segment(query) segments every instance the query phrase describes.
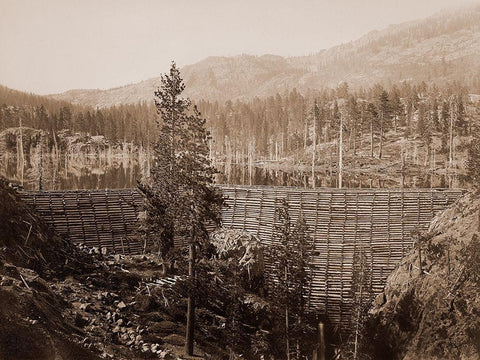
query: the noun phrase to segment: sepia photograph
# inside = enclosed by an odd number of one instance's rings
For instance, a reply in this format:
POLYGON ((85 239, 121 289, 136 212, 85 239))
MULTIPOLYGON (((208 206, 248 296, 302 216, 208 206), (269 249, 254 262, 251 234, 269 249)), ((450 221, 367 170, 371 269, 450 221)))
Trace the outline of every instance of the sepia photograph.
POLYGON ((480 0, 0 0, 0 360, 243 360, 480 360, 480 0))

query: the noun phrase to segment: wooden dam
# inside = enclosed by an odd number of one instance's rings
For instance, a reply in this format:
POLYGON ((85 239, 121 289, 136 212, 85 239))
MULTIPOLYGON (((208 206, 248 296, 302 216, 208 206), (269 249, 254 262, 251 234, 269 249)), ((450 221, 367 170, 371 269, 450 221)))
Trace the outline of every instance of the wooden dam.
MULTIPOLYGON (((413 245, 412 230, 427 230, 430 222, 437 213, 447 207, 463 194, 461 190, 441 189, 336 189, 325 188, 312 189, 281 187, 256 187, 221 185, 220 189, 226 197, 226 206, 222 213, 223 227, 244 230, 256 236, 267 246, 272 242, 275 225, 275 210, 281 198, 289 202, 293 221, 302 212, 314 240, 314 249, 312 258, 313 280, 311 287, 311 304, 325 311, 332 323, 341 324, 351 309, 351 287, 355 253, 361 249, 365 256, 371 272, 371 284, 375 294, 382 291, 386 278, 413 245)), ((120 189, 116 190, 88 190, 66 191, 25 192, 21 194, 58 233, 76 243, 83 243, 89 246, 105 247, 118 253, 142 253, 144 245, 135 239, 134 233, 143 200, 137 189, 120 189)))

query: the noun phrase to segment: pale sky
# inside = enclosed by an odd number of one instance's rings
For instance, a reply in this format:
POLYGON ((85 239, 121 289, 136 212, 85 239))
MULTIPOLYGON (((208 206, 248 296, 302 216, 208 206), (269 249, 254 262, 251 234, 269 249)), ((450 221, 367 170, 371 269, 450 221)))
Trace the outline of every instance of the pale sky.
POLYGON ((0 84, 19 90, 43 94, 56 93, 78 88, 109 88, 136 82, 158 76, 168 70, 171 60, 175 60, 179 66, 191 64, 210 56, 226 56, 242 54, 296 56, 312 54, 326 48, 356 39, 373 29, 381 29, 391 24, 427 17, 443 9, 472 3, 472 0, 168 0, 0 0, 0 84))

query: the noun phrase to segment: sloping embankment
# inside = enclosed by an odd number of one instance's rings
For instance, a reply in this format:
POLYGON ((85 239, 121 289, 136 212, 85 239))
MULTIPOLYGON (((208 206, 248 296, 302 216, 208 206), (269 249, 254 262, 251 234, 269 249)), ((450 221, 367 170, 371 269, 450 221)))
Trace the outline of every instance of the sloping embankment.
POLYGON ((88 360, 99 358, 77 343, 82 331, 62 315, 68 305, 66 301, 51 290, 50 282, 60 274, 63 276, 74 273, 79 261, 72 246, 51 232, 45 224, 22 202, 4 180, 0 178, 0 351, 0 359, 70 359, 75 358, 88 360))

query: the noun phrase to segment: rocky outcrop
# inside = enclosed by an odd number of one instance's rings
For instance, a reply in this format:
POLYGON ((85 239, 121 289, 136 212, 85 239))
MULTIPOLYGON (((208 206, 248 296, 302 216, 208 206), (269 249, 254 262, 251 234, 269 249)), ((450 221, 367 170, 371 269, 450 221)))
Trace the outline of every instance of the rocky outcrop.
POLYGON ((370 351, 375 359, 480 359, 480 247, 479 216, 480 200, 478 195, 467 194, 433 220, 427 233, 416 235, 416 246, 389 277, 384 292, 377 297, 371 311, 371 319, 368 325, 368 336, 372 339, 370 351))

